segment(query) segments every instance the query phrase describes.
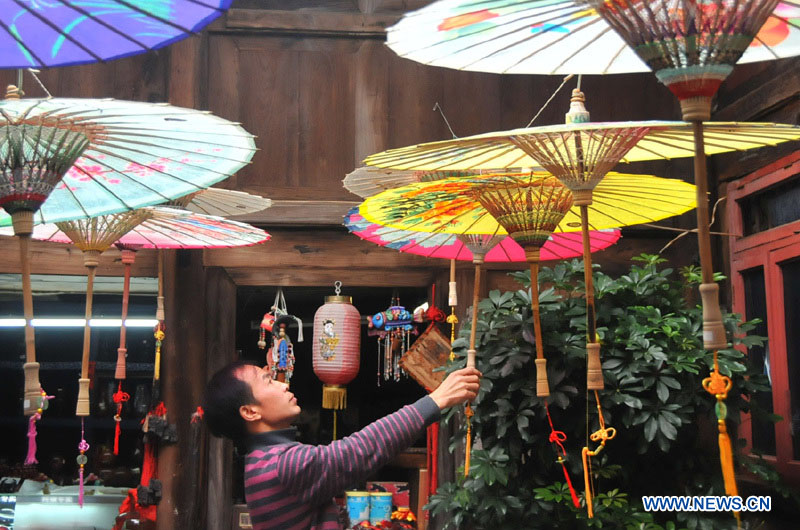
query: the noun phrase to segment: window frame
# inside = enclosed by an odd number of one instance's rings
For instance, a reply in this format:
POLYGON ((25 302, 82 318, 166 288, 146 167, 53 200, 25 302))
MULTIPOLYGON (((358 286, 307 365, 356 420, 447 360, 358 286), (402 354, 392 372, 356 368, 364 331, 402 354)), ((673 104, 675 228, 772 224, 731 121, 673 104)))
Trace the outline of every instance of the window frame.
MULTIPOLYGON (((747 236, 731 235, 729 246, 733 311, 744 316, 746 308, 743 272, 758 267, 763 268, 765 286, 768 334, 770 350, 770 374, 772 383, 773 411, 784 419, 775 424, 776 455, 764 455, 765 459, 774 463, 779 472, 794 482, 800 482, 800 460, 794 460, 791 433, 791 402, 790 398, 784 307, 783 277, 781 263, 800 258, 800 220, 789 223, 747 236)), ((780 183, 800 172, 800 150, 727 185, 726 210, 730 234, 744 234, 743 218, 739 200, 780 183)), ((752 449, 752 426, 749 414, 742 414, 739 435, 746 440, 745 452, 749 453, 752 449)))

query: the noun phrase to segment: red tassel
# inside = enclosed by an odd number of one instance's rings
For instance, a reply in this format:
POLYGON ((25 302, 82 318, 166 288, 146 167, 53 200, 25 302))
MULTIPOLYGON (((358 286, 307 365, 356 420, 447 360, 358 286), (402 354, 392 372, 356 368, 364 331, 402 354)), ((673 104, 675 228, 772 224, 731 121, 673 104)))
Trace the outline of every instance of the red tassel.
POLYGON ((549 441, 557 446, 556 452, 558 456, 558 461, 561 466, 566 479, 566 481, 575 508, 580 508, 580 503, 578 497, 574 488, 565 464, 565 460, 567 453, 563 444, 567 438, 564 432, 555 430, 553 424, 549 411, 548 403, 545 400, 545 408, 548 420, 551 430, 549 441))
POLYGON ((117 411, 114 418, 116 424, 115 429, 114 445, 113 454, 118 456, 119 452, 119 446, 121 415, 123 403, 128 401, 130 399, 130 395, 122 391, 121 386, 121 380, 118 384, 118 390, 113 395, 113 400, 117 405, 117 411))
POLYGON ((116 421, 115 430, 113 452, 114 456, 119 454, 119 447, 120 429, 120 421, 116 421))

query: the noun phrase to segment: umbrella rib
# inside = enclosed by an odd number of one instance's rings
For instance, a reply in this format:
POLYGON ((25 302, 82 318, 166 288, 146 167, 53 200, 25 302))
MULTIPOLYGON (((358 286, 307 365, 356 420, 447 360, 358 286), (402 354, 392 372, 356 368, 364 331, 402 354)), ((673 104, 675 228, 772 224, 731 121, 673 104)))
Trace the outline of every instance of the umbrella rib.
MULTIPOLYGON (((98 152, 135 165, 149 169, 154 172, 171 177, 177 180, 191 185, 198 191, 206 188, 196 184, 190 180, 185 179, 177 175, 151 166, 137 161, 130 158, 117 151, 109 151, 102 149, 98 146, 92 147, 92 152, 98 152)), ((199 167, 208 173, 214 173, 223 177, 217 181, 229 177, 228 173, 221 172, 211 168, 205 168, 201 166, 193 166, 182 162, 183 166, 199 167)), ((130 149, 125 150, 146 155, 151 154, 144 151, 130 149)), ((162 157, 173 162, 176 162, 172 158, 162 157)), ((83 157, 87 156, 85 151, 83 157)), ((102 165, 107 166, 107 164, 102 165)))
POLYGON ((622 46, 616 52, 609 61, 603 71, 603 74, 607 74, 612 65, 623 52, 628 48, 627 44, 623 42, 622 46))
MULTIPOLYGON (((609 26, 604 29, 587 44, 577 50, 570 55, 565 58, 555 69, 556 71, 562 67, 570 60, 578 54, 582 52, 590 45, 596 41, 601 37, 613 29, 609 26)), ((616 54, 614 58, 616 58, 616 54)))
POLYGON ((54 30, 61 36, 68 40, 80 48, 89 55, 96 61, 102 62, 102 58, 78 41, 67 32, 65 32, 51 21, 36 11, 27 7, 19 0, 13 0, 18 6, 54 30))
POLYGON ((0 19, 0 25, 23 49, 41 65, 46 65, 28 46, 27 47, 21 38, 13 32, 7 24, 0 19))
MULTIPOLYGON (((552 46, 556 45, 570 36, 575 36, 580 30, 585 29, 598 22, 603 20, 600 16, 594 19, 591 19, 587 22, 553 41, 533 51, 515 63, 514 66, 516 66, 532 57, 542 51, 552 46)), ((555 71, 554 69, 551 73, 555 71)))
POLYGON ((133 4, 124 0, 115 0, 120 4, 147 17, 179 30, 187 34, 191 34, 195 33, 192 29, 186 28, 175 22, 152 13, 133 4))
MULTIPOLYGON (((167 201, 171 199, 169 196, 164 195, 154 188, 134 178, 131 174, 117 169, 104 163, 88 154, 85 152, 81 159, 87 159, 112 171, 116 175, 121 177, 135 184, 144 188, 167 201)), ((96 178, 92 178, 92 181, 95 182, 111 194, 116 197, 109 189, 96 178)), ((124 204, 130 209, 130 206, 124 200, 118 199, 124 204)), ((129 162, 131 161, 124 159, 122 159, 129 162)), ((103 153, 103 150, 98 152, 103 153)))
MULTIPOLYGON (((515 23, 522 23, 525 19, 532 18, 532 16, 526 15, 515 18, 490 27, 482 27, 476 24, 471 24, 472 30, 461 33, 454 40, 464 39, 492 31, 497 28, 503 27, 515 23)), ((446 54, 432 59, 435 61, 452 54, 457 54, 475 47, 479 48, 487 43, 513 34, 524 28, 528 24, 523 24, 520 28, 515 29, 482 41, 458 48, 446 54)), ((429 45, 413 50, 416 51, 429 50, 441 45, 451 43, 453 40, 440 40, 429 45)), ((561 18, 583 10, 576 8, 564 14, 556 16, 541 22, 547 22, 561 18)), ((513 13, 513 15, 518 15, 527 11, 534 11, 542 8, 534 6, 533 7, 522 9, 513 13)), ((552 10, 541 13, 545 15, 561 11, 567 7, 559 7, 552 10)), ((523 42, 531 37, 527 37, 519 40, 515 44, 523 42)), ((491 57, 491 54, 484 57, 485 58, 491 57)))
MULTIPOLYGON (((493 51, 474 61, 465 65, 467 67, 494 56, 518 45, 525 42, 531 41, 535 38, 555 30, 557 26, 553 26, 532 35, 526 35, 518 40, 503 47, 493 51)), ((523 26, 483 41, 478 42, 457 50, 453 53, 459 53, 477 47, 485 46, 489 42, 497 40, 507 36, 512 35, 525 28, 523 26)), ((490 31, 493 29, 514 23, 518 23, 533 16, 526 16, 509 21, 502 24, 498 24, 493 28, 486 28, 470 34, 463 35, 463 37, 468 37, 484 31, 490 31)), ((545 24, 558 19, 564 18, 571 14, 583 11, 582 9, 578 8, 570 12, 561 14, 539 22, 545 24)), ((449 41, 440 41, 432 45, 427 48, 431 48, 436 45, 446 43, 449 41)), ((544 14, 555 12, 564 8, 560 8, 544 14)), ((554 43, 550 43, 540 49, 544 49, 554 43)), ((434 60, 442 59, 445 55, 434 60)), ((512 66, 516 66, 520 61, 519 61, 512 66)))
POLYGON ((216 11, 220 13, 222 13, 226 10, 220 8, 219 6, 215 6, 199 0, 186 0, 192 3, 193 3, 216 11))
POLYGON ((96 17, 90 12, 79 6, 73 4, 68 0, 56 0, 61 4, 70 8, 99 24, 121 37, 130 41, 146 51, 151 48, 133 37, 121 31, 112 25, 106 22, 100 18, 96 17))
MULTIPOLYGON (((129 145, 168 149, 168 150, 177 152, 177 154, 198 156, 214 159, 223 160, 236 163, 246 164, 246 162, 239 158, 230 158, 226 156, 218 156, 211 154, 196 152, 174 147, 165 147, 158 144, 125 139, 121 139, 113 141, 105 141, 101 144, 96 144, 91 149, 96 149, 101 145, 112 149, 129 151, 141 154, 153 155, 155 153, 135 149, 129 145)), ((197 167, 206 169, 206 167, 197 165, 179 160, 171 156, 161 156, 158 158, 163 158, 190 167, 197 167)), ((252 152, 254 151, 245 148, 241 148, 252 152)))

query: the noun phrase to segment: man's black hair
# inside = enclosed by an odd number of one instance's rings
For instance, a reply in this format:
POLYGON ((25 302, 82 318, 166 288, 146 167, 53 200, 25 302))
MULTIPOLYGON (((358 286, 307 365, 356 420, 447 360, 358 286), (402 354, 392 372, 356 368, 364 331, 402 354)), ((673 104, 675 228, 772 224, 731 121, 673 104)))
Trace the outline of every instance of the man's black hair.
POLYGON ((256 403, 250 384, 237 377, 237 373, 243 368, 255 364, 245 361, 236 361, 227 365, 214 374, 207 384, 203 401, 204 421, 212 434, 216 436, 230 438, 239 446, 247 434, 244 418, 240 414, 239 410, 241 406, 256 403))

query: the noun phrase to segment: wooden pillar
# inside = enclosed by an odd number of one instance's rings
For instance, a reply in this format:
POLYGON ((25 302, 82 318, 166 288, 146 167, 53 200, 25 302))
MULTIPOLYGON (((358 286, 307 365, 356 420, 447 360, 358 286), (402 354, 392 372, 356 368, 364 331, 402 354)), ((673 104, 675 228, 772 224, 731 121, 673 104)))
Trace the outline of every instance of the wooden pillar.
MULTIPOLYGON (((217 370, 235 359, 235 331, 236 286, 223 268, 207 268, 206 299, 206 337, 207 375, 204 384, 217 370)), ((229 440, 208 436, 207 451, 207 486, 205 494, 207 508, 206 529, 227 529, 232 517, 232 480, 233 446, 229 440)))
POLYGON ((230 443, 208 436, 204 427, 192 430, 191 417, 201 402, 206 383, 211 374, 234 358, 236 287, 224 269, 215 267, 205 268, 202 264, 202 252, 198 250, 169 251, 165 256, 165 300, 166 336, 162 353, 162 397, 167 408, 169 422, 177 425, 178 443, 159 447, 158 474, 163 486, 162 499, 158 507, 157 529, 192 528, 225 528, 230 524, 232 485, 231 479, 232 449, 230 443))

